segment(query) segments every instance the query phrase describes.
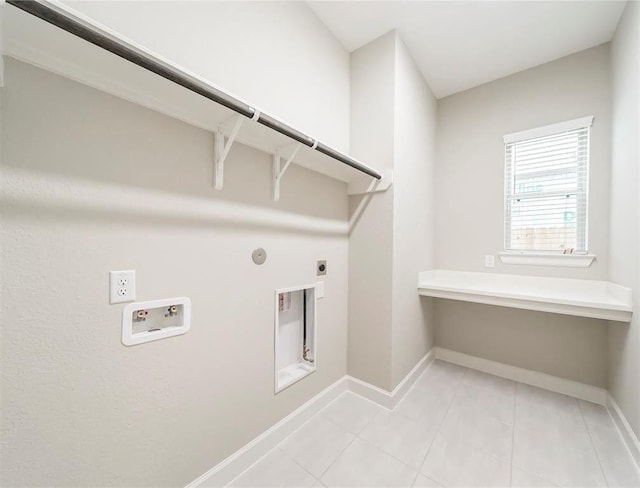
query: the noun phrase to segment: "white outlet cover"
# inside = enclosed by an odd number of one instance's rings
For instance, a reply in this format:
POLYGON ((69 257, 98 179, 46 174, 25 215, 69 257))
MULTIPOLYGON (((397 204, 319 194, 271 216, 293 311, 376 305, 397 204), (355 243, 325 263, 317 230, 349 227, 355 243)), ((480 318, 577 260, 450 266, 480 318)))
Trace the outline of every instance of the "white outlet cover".
POLYGON ((495 266, 495 256, 493 255, 485 255, 485 267, 490 268, 494 268, 495 266))
POLYGON ((135 270, 123 270, 119 271, 110 271, 110 303, 114 304, 115 303, 130 302, 135 300, 136 294, 136 283, 135 270))
POLYGON ((324 287, 324 282, 322 281, 316 283, 316 298, 319 299, 324 298, 324 292, 325 294, 324 287))

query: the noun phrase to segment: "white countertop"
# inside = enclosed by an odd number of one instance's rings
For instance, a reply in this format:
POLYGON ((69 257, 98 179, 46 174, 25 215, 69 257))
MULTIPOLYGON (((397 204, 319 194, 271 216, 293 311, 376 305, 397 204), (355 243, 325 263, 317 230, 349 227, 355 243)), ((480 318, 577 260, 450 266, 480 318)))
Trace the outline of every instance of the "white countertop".
POLYGON ((632 314, 632 290, 610 282, 603 281, 556 278, 443 270, 432 270, 419 273, 418 291, 420 295, 548 312, 626 322, 630 322, 632 314))

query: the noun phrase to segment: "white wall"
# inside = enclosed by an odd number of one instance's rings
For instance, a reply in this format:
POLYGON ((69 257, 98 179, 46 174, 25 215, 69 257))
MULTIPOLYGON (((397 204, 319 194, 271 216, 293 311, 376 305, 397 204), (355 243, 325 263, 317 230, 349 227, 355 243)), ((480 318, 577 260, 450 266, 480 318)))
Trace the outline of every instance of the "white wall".
POLYGON ((351 197, 350 207, 352 224, 349 245, 349 339, 348 366, 349 374, 390 392, 433 346, 433 326, 430 300, 420 300, 417 291, 417 278, 419 271, 433 267, 433 198, 436 102, 428 86, 424 81, 404 44, 396 32, 392 31, 353 52, 351 56, 352 84, 352 106, 351 148, 354 156, 370 162, 378 168, 393 168, 395 184, 385 192, 363 197, 351 197))
MULTIPOLYGON (((348 373, 353 376, 387 390, 391 390, 391 323, 392 315, 394 186, 388 191, 371 195, 350 197, 350 218, 353 222, 349 238, 349 316, 348 373)), ((380 169, 394 168, 395 81, 395 33, 391 32, 351 53, 351 145, 352 155, 380 169)))
POLYGON ((212 189, 212 134, 14 60, 6 59, 6 85, 1 91, 2 120, 1 212, 2 382, 2 481, 5 486, 184 486, 346 373, 347 329, 348 201, 344 184, 296 166, 288 171, 279 204, 270 201, 271 156, 239 145, 232 148, 222 193, 212 189), (274 289, 316 281, 315 260, 328 260, 325 296, 318 304, 318 371, 274 397, 273 316, 274 289), (192 327, 188 334, 128 348, 120 344, 122 304, 109 305, 108 271, 135 268, 138 300, 188 296, 193 302, 192 327), (263 267, 252 264, 251 251, 263 246, 269 255, 263 267))
MULTIPOLYGON (((608 274, 609 244, 609 191, 611 136, 609 48, 606 44, 533 68, 438 101, 436 196, 436 268, 606 280, 608 274), (589 204, 589 251, 598 256, 590 268, 571 268, 504 265, 496 257, 496 268, 484 268, 484 254, 494 255, 503 250, 504 147, 502 138, 505 134, 584 116, 594 115, 591 137, 589 204)), ((479 305, 456 303, 473 323, 463 324, 453 315, 452 305, 437 301, 436 306, 436 343, 440 346, 557 375, 600 386, 606 383, 604 337, 606 325, 604 321, 560 319, 554 329, 543 326, 551 319, 544 313, 529 314, 519 326, 522 336, 537 334, 542 343, 564 342, 563 336, 573 337, 580 346, 563 351, 544 351, 516 338, 508 342, 501 339, 506 315, 496 307, 486 309, 479 305), (472 328, 486 339, 486 344, 476 347, 467 329, 472 328)))
POLYGON ((349 55, 304 2, 222 1, 221 2, 170 1, 98 1, 66 2, 77 10, 182 66, 300 130, 344 152, 349 151, 349 55))
POLYGON ((419 297, 416 290, 418 272, 434 268, 435 217, 434 205, 436 101, 402 40, 397 35, 396 42, 395 83, 394 168, 393 272, 392 353, 392 387, 396 386, 434 344, 433 300, 419 297))
POLYGON ((608 330, 609 347, 608 388, 635 431, 640 438, 640 320, 637 313, 640 308, 640 215, 638 194, 640 190, 640 173, 638 169, 640 153, 640 47, 640 5, 636 2, 628 2, 611 45, 611 65, 613 77, 613 105, 611 179, 611 214, 610 279, 615 282, 630 287, 634 290, 634 314, 632 323, 628 325, 611 322, 608 330))

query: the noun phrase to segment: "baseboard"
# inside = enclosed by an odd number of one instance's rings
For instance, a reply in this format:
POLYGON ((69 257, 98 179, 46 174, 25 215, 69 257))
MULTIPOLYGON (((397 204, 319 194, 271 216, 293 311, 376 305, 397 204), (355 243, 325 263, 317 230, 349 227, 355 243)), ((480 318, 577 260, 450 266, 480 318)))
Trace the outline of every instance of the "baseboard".
POLYGON ((276 446, 290 434, 300 427, 314 415, 344 392, 350 391, 389 409, 394 408, 422 373, 436 357, 433 348, 415 366, 392 392, 388 392, 368 383, 349 376, 344 376, 308 401, 286 417, 194 481, 188 484, 186 488, 194 488, 217 487, 225 486, 255 463, 276 446))
POLYGON ((605 389, 539 372, 505 364, 438 347, 435 347, 435 358, 442 360, 526 384, 538 387, 601 405, 607 405, 607 393, 605 389))
POLYGON ((348 389, 352 392, 372 401, 379 405, 392 410, 404 396, 419 377, 435 358, 435 352, 433 347, 414 367, 394 389, 392 392, 383 389, 354 377, 348 376, 348 389))
POLYGON ((260 459, 289 435, 301 426, 318 412, 348 389, 348 377, 344 376, 309 400, 294 411, 197 479, 188 484, 186 488, 220 487, 225 486, 260 459))
POLYGON ((640 470, 640 442, 638 438, 614 398, 608 392, 607 397, 607 406, 610 414, 629 450, 637 466, 640 470))

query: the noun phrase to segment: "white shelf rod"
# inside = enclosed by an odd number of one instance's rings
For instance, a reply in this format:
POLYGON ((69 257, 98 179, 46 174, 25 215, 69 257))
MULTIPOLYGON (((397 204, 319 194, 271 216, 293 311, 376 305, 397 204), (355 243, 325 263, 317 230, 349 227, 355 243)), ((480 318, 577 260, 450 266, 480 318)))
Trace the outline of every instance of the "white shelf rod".
MULTIPOLYGON (((264 113, 219 89, 206 80, 177 66, 173 63, 109 30, 97 25, 91 20, 75 12, 70 8, 59 2, 43 0, 6 0, 6 3, 24 11, 84 40, 93 44, 142 68, 150 71, 195 93, 226 107, 235 112, 319 152, 377 180, 383 178, 380 173, 360 162, 322 143, 269 115, 264 113)), ((220 158, 220 162, 224 164, 224 158, 220 158)))

